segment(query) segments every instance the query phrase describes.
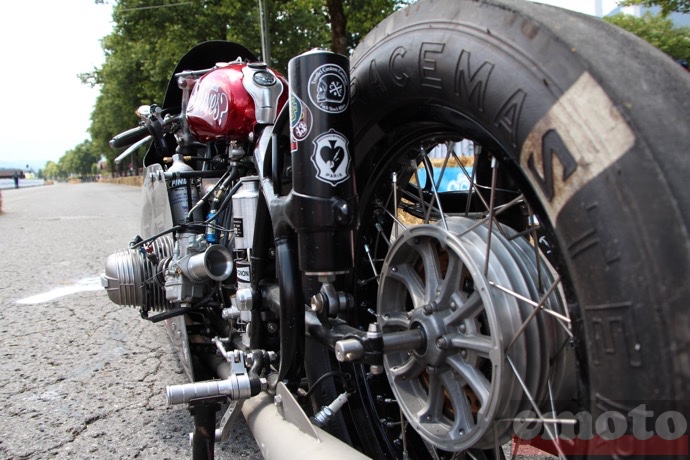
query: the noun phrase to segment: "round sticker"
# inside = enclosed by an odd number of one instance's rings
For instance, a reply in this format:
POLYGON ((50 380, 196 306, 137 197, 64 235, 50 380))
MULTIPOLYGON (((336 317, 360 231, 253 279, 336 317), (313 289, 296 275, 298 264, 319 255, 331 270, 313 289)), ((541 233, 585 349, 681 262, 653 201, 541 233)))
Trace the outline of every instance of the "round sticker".
POLYGON ((348 75, 342 67, 334 64, 326 64, 319 67, 311 74, 308 84, 308 89, 310 100, 316 107, 325 112, 330 113, 338 113, 342 112, 347 108, 349 101, 348 75))
POLYGON ((311 131, 313 118, 310 110, 298 97, 291 93, 290 96, 290 113, 291 135, 292 140, 299 142, 304 140, 308 136, 311 131))

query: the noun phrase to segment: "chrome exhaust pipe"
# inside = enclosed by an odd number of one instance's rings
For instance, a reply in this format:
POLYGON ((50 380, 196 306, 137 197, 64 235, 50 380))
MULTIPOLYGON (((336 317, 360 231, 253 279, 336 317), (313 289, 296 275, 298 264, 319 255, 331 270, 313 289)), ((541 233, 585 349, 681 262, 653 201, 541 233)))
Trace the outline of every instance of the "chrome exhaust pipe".
POLYGON ((244 402, 242 412, 264 458, 268 460, 295 460, 322 459, 327 458, 331 460, 361 460, 369 459, 357 450, 312 424, 284 385, 279 384, 277 388, 276 397, 264 392, 244 402))

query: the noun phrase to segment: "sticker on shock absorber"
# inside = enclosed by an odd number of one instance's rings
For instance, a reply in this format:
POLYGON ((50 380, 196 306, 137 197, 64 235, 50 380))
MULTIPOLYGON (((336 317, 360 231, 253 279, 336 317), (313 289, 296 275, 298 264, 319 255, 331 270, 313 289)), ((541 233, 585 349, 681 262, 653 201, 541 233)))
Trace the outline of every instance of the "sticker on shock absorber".
POLYGON ((290 112, 291 138, 291 150, 294 151, 297 149, 296 143, 305 140, 311 132, 313 121, 313 117, 310 110, 307 105, 302 102, 296 95, 290 93, 290 112))
POLYGON ((341 67, 334 64, 326 64, 317 68, 311 75, 308 82, 308 91, 310 100, 316 107, 325 112, 330 113, 341 113, 347 108, 349 101, 348 73, 341 67))
POLYGON ((350 162, 350 156, 348 148, 348 141, 345 136, 332 129, 315 138, 314 142, 314 151, 311 157, 311 160, 317 171, 317 179, 334 186, 345 181, 349 178, 350 162))

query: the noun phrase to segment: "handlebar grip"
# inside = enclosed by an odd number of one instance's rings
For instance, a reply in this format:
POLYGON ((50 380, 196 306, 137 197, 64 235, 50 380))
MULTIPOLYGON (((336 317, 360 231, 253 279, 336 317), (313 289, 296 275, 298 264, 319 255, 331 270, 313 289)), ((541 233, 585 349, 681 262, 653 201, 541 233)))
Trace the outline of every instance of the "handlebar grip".
POLYGON ((125 147, 131 145, 147 136, 149 132, 146 126, 141 126, 129 130, 119 134, 113 137, 109 142, 109 146, 114 149, 125 147))

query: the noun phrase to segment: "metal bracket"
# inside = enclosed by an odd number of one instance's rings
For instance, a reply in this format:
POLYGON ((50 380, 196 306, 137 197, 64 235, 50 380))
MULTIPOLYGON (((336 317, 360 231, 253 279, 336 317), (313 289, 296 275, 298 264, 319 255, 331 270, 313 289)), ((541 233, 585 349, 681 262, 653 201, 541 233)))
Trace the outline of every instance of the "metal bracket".
POLYGON ((296 426, 302 432, 318 440, 321 440, 317 432, 311 422, 287 387, 280 381, 276 387, 276 395, 274 401, 279 412, 285 420, 296 426))
POLYGON ((220 422, 219 427, 215 431, 215 442, 225 442, 229 437, 230 429, 237 419, 241 414, 241 410, 245 400, 240 400, 236 401, 231 401, 220 422))

